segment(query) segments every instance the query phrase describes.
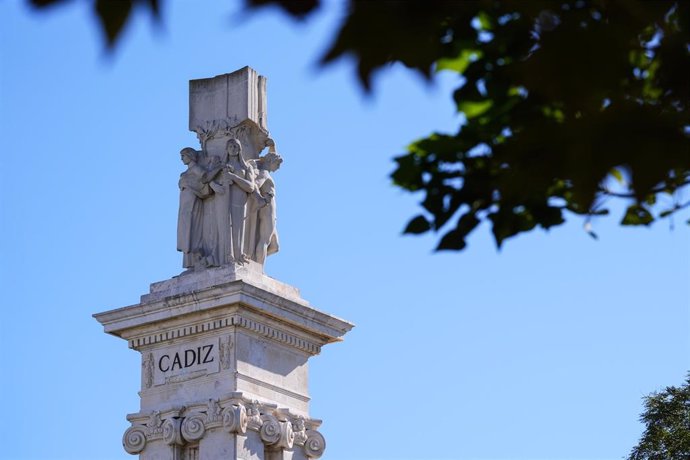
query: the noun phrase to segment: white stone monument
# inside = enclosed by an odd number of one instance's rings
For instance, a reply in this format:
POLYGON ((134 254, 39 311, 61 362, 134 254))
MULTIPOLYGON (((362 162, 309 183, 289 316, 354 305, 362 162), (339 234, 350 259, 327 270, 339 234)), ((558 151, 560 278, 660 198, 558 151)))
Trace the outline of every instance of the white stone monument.
POLYGON ((320 458, 326 443, 318 428, 321 422, 309 415, 308 360, 326 344, 339 341, 354 325, 317 310, 301 297, 297 289, 266 276, 263 269, 266 256, 278 250, 275 223, 275 186, 271 174, 282 164, 266 126, 266 79, 247 66, 230 74, 190 82, 190 130, 196 132, 202 148, 184 148, 180 154, 187 168, 179 178, 180 202, 178 225, 178 248, 183 254, 184 272, 172 279, 151 284, 150 292, 142 296, 138 304, 93 315, 108 333, 127 340, 129 347, 141 353, 140 411, 126 416, 133 426, 127 429, 122 440, 125 450, 143 460, 204 460, 227 459, 260 460, 296 460, 320 458))

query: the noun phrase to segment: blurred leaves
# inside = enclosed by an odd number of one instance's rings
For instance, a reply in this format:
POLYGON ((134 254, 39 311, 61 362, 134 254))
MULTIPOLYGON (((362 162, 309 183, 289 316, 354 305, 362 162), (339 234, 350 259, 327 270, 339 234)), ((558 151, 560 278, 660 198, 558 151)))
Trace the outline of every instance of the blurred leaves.
POLYGON ((686 459, 690 458, 690 376, 688 376, 685 383, 679 387, 668 387, 664 390, 644 398, 644 412, 640 415, 640 420, 645 426, 645 430, 637 446, 633 449, 627 460, 649 460, 686 459))
POLYGON ((493 104, 493 100, 486 100, 484 101, 475 102, 473 101, 462 101, 458 103, 458 111, 461 112, 469 119, 476 117, 485 113, 490 109, 493 104))
POLYGON ((429 222, 424 216, 420 215, 411 220, 408 224, 404 232, 405 233, 416 234, 423 233, 431 229, 429 222))
POLYGON ((286 1, 264 0, 246 0, 247 6, 250 8, 254 8, 275 5, 281 8, 285 12, 296 18, 301 19, 305 17, 315 10, 319 5, 319 0, 298 0, 286 1))
MULTIPOLYGON (((92 0, 94 15, 104 35, 108 49, 112 50, 121 36, 125 27, 133 13, 134 7, 140 5, 145 9, 147 9, 156 20, 160 20, 159 0, 92 0)), ((56 5, 67 4, 71 0, 27 0, 31 5, 38 9, 42 9, 56 5)))
POLYGON ((459 73, 463 73, 470 63, 480 57, 478 51, 473 50, 463 49, 457 57, 442 58, 436 61, 436 71, 449 70, 459 73))
POLYGON ((658 194, 675 200, 690 178, 689 92, 690 80, 690 5, 680 2, 608 1, 476 1, 460 2, 379 2, 349 1, 349 13, 324 59, 326 63, 345 55, 355 57, 362 86, 370 91, 372 74, 390 62, 399 62, 427 77, 434 71, 451 71, 461 77, 453 97, 464 120, 454 134, 435 133, 410 145, 407 152, 397 157, 392 179, 397 187, 424 195, 421 203, 424 213, 411 220, 404 233, 440 232, 439 249, 464 249, 468 237, 483 221, 489 224, 498 247, 507 239, 538 227, 546 229, 563 224, 568 213, 585 216, 589 235, 593 235, 591 217, 608 215, 607 204, 614 200, 629 201, 621 225, 649 225, 659 218, 668 217, 685 206, 659 207, 658 194))
MULTIPOLYGON (((620 224, 628 226, 650 225, 658 219, 669 217, 690 205, 679 201, 690 180, 690 2, 626 0, 541 0, 393 1, 348 0, 346 14, 321 59, 323 66, 347 56, 354 59, 362 88, 371 92, 373 75, 393 63, 401 63, 429 80, 438 71, 457 73, 458 85, 452 96, 463 119, 455 133, 435 133, 411 143, 406 152, 396 157, 392 178, 395 186, 422 195, 422 214, 411 220, 404 233, 440 232, 439 249, 464 249, 468 236, 485 222, 490 225, 497 245, 520 233, 561 225, 568 214, 584 215, 588 234, 593 235, 591 217, 607 215, 606 203, 623 199, 627 207, 620 224)), ((114 45, 138 4, 158 17, 158 0, 94 0, 93 6, 109 47, 114 45)), ((303 19, 317 11, 321 0, 244 0, 250 10, 273 5, 295 19, 303 19)), ((27 0, 39 9, 68 0, 27 0)))

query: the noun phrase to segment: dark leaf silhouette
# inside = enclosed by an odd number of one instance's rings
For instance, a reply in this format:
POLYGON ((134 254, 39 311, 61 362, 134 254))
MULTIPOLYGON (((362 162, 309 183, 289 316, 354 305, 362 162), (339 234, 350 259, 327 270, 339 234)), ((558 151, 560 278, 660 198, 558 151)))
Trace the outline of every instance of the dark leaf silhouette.
MULTIPOLYGON (((585 216, 587 233, 594 235, 590 216, 604 216, 611 200, 626 200, 627 209, 620 223, 627 226, 648 225, 686 209, 681 193, 690 179, 690 2, 667 0, 562 0, 546 2, 537 0, 397 1, 347 0, 347 12, 320 61, 323 66, 347 56, 354 59, 360 84, 367 93, 373 90, 372 76, 392 63, 400 63, 430 80, 438 71, 453 72, 462 77, 452 97, 464 120, 453 133, 434 133, 411 144, 406 153, 398 154, 392 177, 395 186, 421 195, 426 217, 418 216, 409 223, 405 233, 439 232, 442 236, 437 249, 465 249, 467 236, 488 221, 497 245, 520 233, 561 225, 569 214, 585 216)), ((158 17, 158 0, 95 0, 95 13, 111 48, 139 4, 158 17)), ((274 5, 295 19, 302 19, 318 11, 320 0, 244 0, 249 10, 274 5)), ((67 0, 26 0, 39 10, 67 0)))

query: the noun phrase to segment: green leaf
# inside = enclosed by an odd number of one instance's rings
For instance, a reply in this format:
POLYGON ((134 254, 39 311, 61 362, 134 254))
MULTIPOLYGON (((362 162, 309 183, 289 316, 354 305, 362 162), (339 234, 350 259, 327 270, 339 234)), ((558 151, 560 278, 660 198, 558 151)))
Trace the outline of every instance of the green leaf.
POLYGON ((440 59, 436 62, 436 71, 449 70, 462 74, 472 61, 473 62, 481 57, 482 53, 479 50, 465 49, 457 57, 449 58, 445 57, 440 59))
POLYGON ((485 113, 491 108, 493 104, 493 100, 486 100, 478 102, 470 101, 463 101, 458 104, 458 110, 463 113, 469 119, 477 117, 485 113))
POLYGON ((548 106, 542 108, 543 114, 549 118, 561 123, 565 120, 565 115, 561 109, 548 106))
POLYGON ((490 17, 486 12, 482 11, 477 15, 477 19, 479 24, 480 30, 492 30, 493 26, 490 17))
POLYGON ((641 205, 636 203, 628 207, 625 215, 621 223, 623 225, 649 225, 654 219, 650 212, 646 208, 641 205))
POLYGON ((403 233, 406 234, 420 234, 430 230, 431 226, 427 219, 422 215, 418 215, 409 222, 403 233))
POLYGON ((685 459, 690 458, 690 398, 690 374, 684 384, 678 387, 666 387, 663 391, 651 394, 643 398, 645 410, 639 418, 646 426, 638 445, 634 447, 627 460, 685 459))
POLYGON ((528 93, 526 89, 522 86, 512 86, 508 89, 507 94, 509 96, 515 96, 526 97, 527 93, 528 93))
POLYGON ((624 184, 624 178, 619 168, 612 168, 610 171, 610 175, 614 177, 620 184, 624 184))

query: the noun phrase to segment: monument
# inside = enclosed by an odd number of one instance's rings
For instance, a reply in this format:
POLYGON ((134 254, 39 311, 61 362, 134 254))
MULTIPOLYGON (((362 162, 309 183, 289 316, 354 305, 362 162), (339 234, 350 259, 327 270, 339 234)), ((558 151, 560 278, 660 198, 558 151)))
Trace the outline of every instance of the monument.
POLYGON ((127 416, 131 424, 122 437, 124 449, 144 460, 202 460, 225 459, 262 460, 298 460, 319 458, 325 450, 325 439, 318 431, 321 421, 309 416, 308 361, 325 344, 339 341, 354 325, 313 308, 295 288, 267 276, 263 271, 267 256, 279 251, 276 223, 276 187, 273 176, 283 162, 268 131, 266 116, 266 79, 247 66, 235 72, 206 79, 190 81, 189 129, 197 134, 200 148, 184 147, 179 154, 185 168, 178 181, 180 194, 176 248, 182 253, 183 273, 171 279, 151 284, 150 292, 141 296, 140 303, 94 315, 108 333, 126 340, 130 347, 141 354, 140 410, 127 416))

